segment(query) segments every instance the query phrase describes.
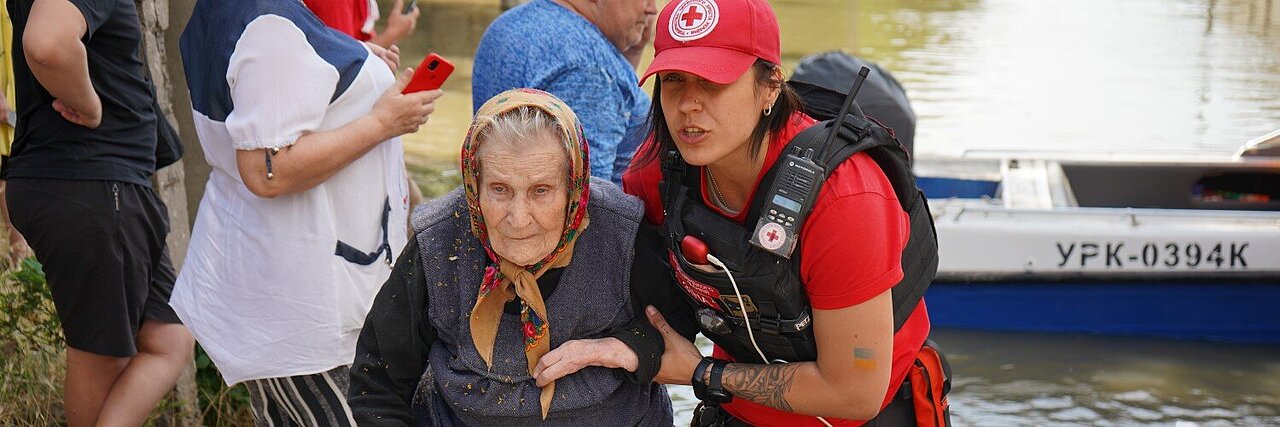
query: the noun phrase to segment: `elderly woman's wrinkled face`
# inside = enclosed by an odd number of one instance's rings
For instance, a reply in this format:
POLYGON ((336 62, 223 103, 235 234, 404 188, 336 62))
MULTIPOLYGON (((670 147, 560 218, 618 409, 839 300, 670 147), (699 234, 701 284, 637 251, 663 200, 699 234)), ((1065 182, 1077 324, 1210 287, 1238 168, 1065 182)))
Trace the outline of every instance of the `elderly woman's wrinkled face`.
POLYGON ((510 143, 482 143, 478 154, 480 162, 479 201, 492 248, 497 255, 513 263, 524 266, 536 263, 555 249, 563 233, 568 202, 566 169, 567 155, 558 139, 546 130, 527 140, 510 143))

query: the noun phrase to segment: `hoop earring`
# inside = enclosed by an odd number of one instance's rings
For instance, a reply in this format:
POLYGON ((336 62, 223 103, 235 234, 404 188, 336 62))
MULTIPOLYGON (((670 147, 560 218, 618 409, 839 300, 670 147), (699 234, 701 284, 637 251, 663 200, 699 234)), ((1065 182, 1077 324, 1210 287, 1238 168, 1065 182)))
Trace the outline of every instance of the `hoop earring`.
POLYGON ((772 109, 773 105, 771 105, 764 110, 763 111, 763 115, 766 116, 770 116, 772 112, 772 109))

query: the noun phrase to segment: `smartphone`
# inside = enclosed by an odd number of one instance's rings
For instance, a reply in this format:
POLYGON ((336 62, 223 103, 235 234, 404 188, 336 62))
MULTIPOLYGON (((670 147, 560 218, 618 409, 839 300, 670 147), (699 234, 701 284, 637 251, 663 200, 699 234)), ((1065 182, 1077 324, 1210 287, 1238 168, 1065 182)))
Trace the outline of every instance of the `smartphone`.
POLYGON ((407 0, 403 8, 401 13, 402 15, 411 13, 416 6, 417 0, 407 0))
POLYGON ((454 70, 454 65, 449 62, 435 53, 431 53, 425 57, 419 65, 410 81, 402 92, 406 94, 420 91, 437 89, 441 87, 444 82, 454 70))

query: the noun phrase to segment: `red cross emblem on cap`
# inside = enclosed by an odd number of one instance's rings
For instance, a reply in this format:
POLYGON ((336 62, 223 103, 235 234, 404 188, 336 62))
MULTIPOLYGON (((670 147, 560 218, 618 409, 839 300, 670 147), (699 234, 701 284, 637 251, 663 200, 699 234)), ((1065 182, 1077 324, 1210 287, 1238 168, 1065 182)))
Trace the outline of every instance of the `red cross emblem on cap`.
POLYGON ((705 15, 699 12, 698 6, 695 4, 689 4, 684 13, 680 15, 680 19, 683 23, 683 27, 692 27, 701 22, 705 15))
POLYGON ((695 40, 707 36, 715 27, 719 20, 719 7, 715 0, 682 0, 671 12, 668 29, 673 39, 684 42, 695 40))

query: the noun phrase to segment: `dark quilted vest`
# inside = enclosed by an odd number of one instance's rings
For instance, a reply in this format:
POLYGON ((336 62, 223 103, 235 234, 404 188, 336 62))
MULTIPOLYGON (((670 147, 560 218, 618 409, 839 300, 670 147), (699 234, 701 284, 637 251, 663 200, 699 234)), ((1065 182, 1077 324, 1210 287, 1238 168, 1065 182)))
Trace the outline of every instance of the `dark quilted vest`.
MULTIPOLYGON (((484 250, 468 228, 469 216, 461 188, 428 203, 414 213, 413 226, 418 238, 429 302, 428 316, 440 337, 430 350, 428 381, 434 382, 435 397, 443 402, 461 422, 471 425, 672 425, 671 403, 664 388, 654 384, 636 385, 627 380, 618 370, 590 366, 558 380, 547 422, 540 421, 539 389, 528 375, 519 316, 504 313, 497 333, 492 369, 487 368, 474 347, 469 328, 469 314, 474 305, 485 262, 484 250)), ((593 178, 588 209, 591 225, 578 237, 572 262, 563 272, 557 289, 547 298, 552 350, 571 339, 599 338, 632 320, 629 284, 635 236, 643 214, 642 203, 606 182, 593 178)))

